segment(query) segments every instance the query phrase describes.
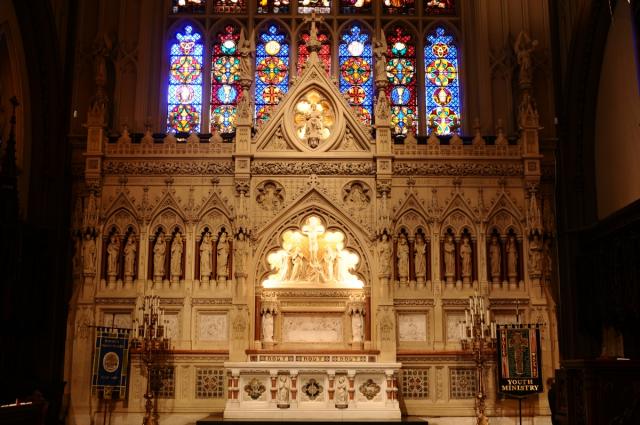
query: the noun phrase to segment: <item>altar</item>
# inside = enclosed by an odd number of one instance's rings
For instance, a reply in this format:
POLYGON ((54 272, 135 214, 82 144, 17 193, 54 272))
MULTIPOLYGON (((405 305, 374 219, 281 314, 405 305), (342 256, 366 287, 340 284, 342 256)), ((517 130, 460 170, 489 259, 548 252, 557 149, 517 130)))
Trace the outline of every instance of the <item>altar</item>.
POLYGON ((329 420, 358 419, 378 419, 399 420, 401 416, 397 395, 396 377, 401 365, 397 363, 384 363, 356 361, 358 356, 340 355, 309 355, 283 354, 258 357, 272 361, 226 362, 225 367, 228 372, 228 393, 224 414, 225 418, 249 419, 254 418, 280 419, 321 418, 329 420))

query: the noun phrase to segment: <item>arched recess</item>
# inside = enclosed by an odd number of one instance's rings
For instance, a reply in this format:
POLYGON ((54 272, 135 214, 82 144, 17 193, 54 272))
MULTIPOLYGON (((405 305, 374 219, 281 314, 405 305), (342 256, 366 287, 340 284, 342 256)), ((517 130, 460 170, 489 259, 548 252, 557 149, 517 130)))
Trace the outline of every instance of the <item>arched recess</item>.
MULTIPOLYGON (((162 279, 169 279, 170 253, 170 248, 173 241, 177 234, 180 233, 184 243, 186 232, 185 221, 185 217, 175 209, 171 207, 167 207, 156 214, 152 220, 149 228, 148 265, 148 275, 154 277, 162 275, 162 279), (156 252, 155 248, 157 244, 164 244, 164 266, 161 273, 157 273, 156 267, 158 263, 155 258, 156 252)), ((183 244, 182 278, 184 278, 184 256, 185 251, 183 244)))
MULTIPOLYGON (((103 234, 102 247, 102 257, 100 274, 103 278, 107 278, 107 248, 111 241, 112 236, 118 245, 118 254, 116 270, 116 278, 122 280, 124 271, 124 248, 129 243, 135 244, 136 248, 136 252, 139 252, 139 241, 140 229, 135 214, 128 209, 124 208, 119 208, 112 211, 105 222, 103 234)), ((133 269, 136 269, 137 261, 137 256, 134 261, 133 269)))
MULTIPOLYGON (((396 258, 398 258, 398 240, 405 237, 409 248, 409 272, 408 279, 412 281, 419 277, 430 280, 432 272, 429 260, 431 256, 431 229, 428 223, 427 217, 423 212, 413 208, 409 208, 402 212, 397 219, 394 234, 394 239, 396 239, 396 258), (422 261, 417 258, 420 257, 422 261)), ((399 276, 398 261, 394 261, 395 265, 394 270, 396 276, 399 276)))
POLYGON ((478 277, 478 268, 477 229, 471 215, 458 206, 449 210, 442 222, 439 233, 441 242, 440 250, 441 254, 440 265, 442 278, 449 283, 452 283, 447 274, 450 269, 447 265, 447 255, 446 244, 453 243, 455 246, 454 258, 455 266, 455 281, 459 281, 463 276, 463 266, 461 256, 461 250, 467 238, 471 248, 471 273, 470 280, 475 281, 478 277))
MULTIPOLYGON (((212 252, 216 252, 217 245, 222 234, 226 233, 230 245, 233 245, 233 239, 234 229, 226 212, 219 208, 213 207, 203 212, 201 215, 197 225, 194 243, 195 274, 196 279, 199 279, 201 275, 201 250, 203 242, 211 243, 212 252)), ((217 265, 217 256, 212 254, 209 266, 213 276, 215 276, 219 266, 223 267, 226 265, 217 265)), ((232 256, 229 254, 227 264, 228 270, 231 270, 232 264, 232 256)), ((229 252, 233 252, 233 246, 231 246, 229 252)))
POLYGON ((260 288, 263 280, 272 272, 267 261, 268 254, 281 248, 282 241, 281 236, 287 230, 299 230, 309 216, 316 216, 320 218, 326 230, 339 230, 345 234, 345 248, 355 251, 361 259, 353 273, 363 281, 366 287, 370 287, 373 277, 371 266, 372 263, 369 250, 365 249, 369 242, 365 232, 358 228, 356 224, 337 211, 331 211, 332 208, 328 208, 317 205, 304 205, 283 216, 269 227, 269 233, 264 234, 256 250, 255 274, 256 278, 255 287, 260 288))
POLYGON ((492 258, 493 254, 491 246, 496 238, 500 248, 500 282, 507 280, 511 272, 513 278, 518 282, 523 279, 524 273, 524 251, 523 247, 524 229, 520 221, 512 211, 505 207, 501 207, 492 212, 487 221, 486 236, 487 245, 486 247, 487 257, 487 275, 490 280, 494 280, 493 262, 492 258), (515 267, 509 265, 510 260, 515 262, 515 267), (515 256, 511 253, 515 251, 515 256), (515 271, 510 271, 513 267, 515 271))

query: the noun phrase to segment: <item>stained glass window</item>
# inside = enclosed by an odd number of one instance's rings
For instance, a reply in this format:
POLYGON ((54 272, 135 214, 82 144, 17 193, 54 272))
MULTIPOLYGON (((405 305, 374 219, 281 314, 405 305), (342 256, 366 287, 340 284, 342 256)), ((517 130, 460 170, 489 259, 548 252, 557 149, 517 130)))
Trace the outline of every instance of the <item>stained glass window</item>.
POLYGON ((428 15, 451 15, 455 14, 455 0, 425 0, 425 5, 426 11, 428 15))
POLYGON ((200 131, 202 103, 202 75, 203 45, 200 41, 201 35, 193 29, 191 25, 186 25, 182 31, 177 33, 171 45, 169 54, 170 70, 168 89, 168 114, 167 125, 168 131, 187 132, 200 131))
POLYGON ((257 12, 260 14, 285 14, 289 13, 290 0, 257 0, 257 12))
POLYGON ((386 14, 415 14, 415 0, 384 0, 383 13, 386 14))
MULTIPOLYGON (((324 28, 319 27, 317 37, 321 44, 321 47, 318 53, 319 58, 323 63, 328 75, 330 73, 331 65, 331 45, 329 33, 324 28)), ((299 74, 303 66, 307 61, 309 56, 309 52, 307 48, 307 43, 310 37, 309 30, 307 28, 301 32, 300 39, 298 43, 298 58, 297 69, 299 74)))
POLYGON ((427 36, 425 46, 425 57, 426 109, 429 122, 433 121, 436 126, 436 133, 440 135, 449 134, 453 131, 451 127, 455 119, 460 120, 461 105, 458 60, 458 51, 453 36, 447 34, 444 28, 438 27, 435 31, 427 36))
POLYGON ((331 13, 331 0, 298 0, 298 13, 307 14, 315 13, 322 14, 326 14, 331 13))
POLYGON ((214 13, 242 13, 246 12, 246 0, 214 0, 214 13))
POLYGON ((238 83, 240 60, 238 52, 238 44, 240 29, 236 26, 228 25, 219 33, 215 35, 213 46, 211 62, 211 86, 210 125, 211 129, 216 128, 219 133, 229 133, 234 131, 237 99, 241 89, 238 83))
POLYGON ((339 49, 340 76, 339 85, 340 91, 347 94, 349 104, 353 106, 357 111, 363 123, 370 125, 373 107, 373 86, 372 63, 372 53, 370 37, 367 33, 363 31, 359 25, 355 24, 342 34, 339 49))
POLYGON ((371 13, 371 0, 340 0, 340 12, 344 14, 363 13, 371 13))
POLYGON ((172 0, 172 13, 196 13, 198 14, 205 13, 206 9, 206 0, 172 0))
POLYGON ((389 83, 387 94, 391 102, 391 117, 394 133, 399 134, 406 134, 410 125, 416 128, 417 122, 416 59, 416 51, 413 36, 399 24, 387 31, 387 76, 389 83))
POLYGON ((289 46, 284 32, 276 25, 272 24, 260 33, 258 37, 258 43, 256 47, 256 76, 255 89, 256 121, 266 121, 272 108, 279 103, 281 97, 287 92, 288 88, 289 46))

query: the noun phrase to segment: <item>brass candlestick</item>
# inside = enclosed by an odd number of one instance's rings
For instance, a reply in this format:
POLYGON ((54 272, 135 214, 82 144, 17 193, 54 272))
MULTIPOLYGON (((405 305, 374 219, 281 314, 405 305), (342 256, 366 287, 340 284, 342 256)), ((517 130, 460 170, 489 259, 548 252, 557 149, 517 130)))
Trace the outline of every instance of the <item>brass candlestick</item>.
POLYGON ((465 310, 465 321, 460 323, 461 331, 461 339, 462 349, 471 352, 476 366, 476 377, 477 391, 475 399, 475 406, 477 421, 477 425, 488 425, 489 421, 485 414, 485 405, 486 393, 484 381, 484 364, 486 360, 494 352, 496 345, 496 326, 495 322, 490 321, 490 314, 489 309, 485 302, 484 298, 476 294, 470 297, 469 304, 469 309, 465 310))
POLYGON ((134 321, 134 333, 132 341, 132 347, 139 352, 147 372, 147 382, 146 391, 144 395, 145 400, 145 415, 143 419, 143 425, 158 425, 158 415, 154 408, 154 394, 151 383, 152 373, 153 368, 158 358, 159 358, 169 350, 170 340, 166 336, 166 332, 164 324, 164 311, 159 308, 160 298, 154 295, 147 295, 144 299, 137 318, 134 321))

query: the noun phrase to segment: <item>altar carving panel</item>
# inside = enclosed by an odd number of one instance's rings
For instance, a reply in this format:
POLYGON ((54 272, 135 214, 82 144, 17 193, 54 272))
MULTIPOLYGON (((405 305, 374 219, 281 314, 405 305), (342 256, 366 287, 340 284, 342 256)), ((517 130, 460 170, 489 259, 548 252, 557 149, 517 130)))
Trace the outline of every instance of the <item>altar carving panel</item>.
POLYGON ((197 335, 199 341, 228 341, 228 319, 226 313, 210 313, 200 312, 197 317, 197 335))
POLYGON ((180 339, 180 314, 177 312, 167 312, 164 318, 167 337, 173 340, 177 340, 180 339))
POLYGON ((398 338, 400 342, 427 342, 427 313, 402 313, 398 315, 398 338))
POLYGON ((446 313, 446 335, 447 341, 456 341, 460 340, 461 336, 460 327, 460 322, 464 321, 464 315, 461 313, 446 313))
POLYGON ((323 343, 343 343, 343 318, 339 316, 299 315, 285 315, 283 320, 282 331, 282 336, 283 342, 323 343))

